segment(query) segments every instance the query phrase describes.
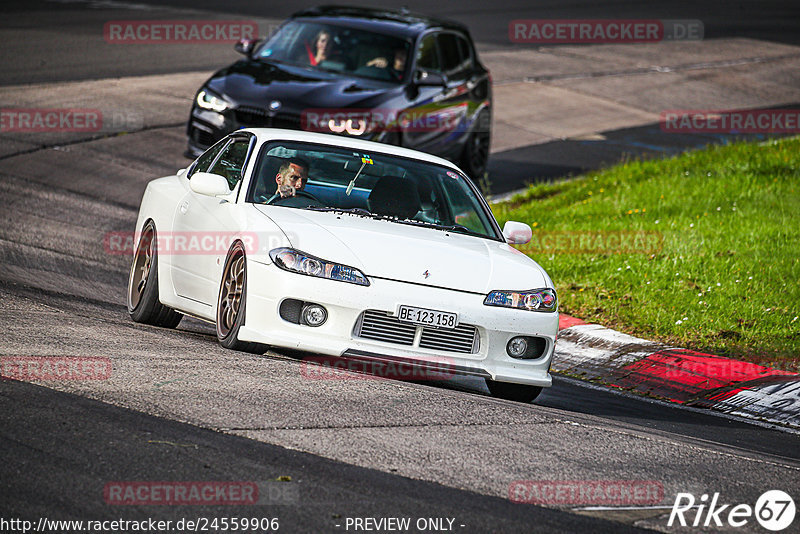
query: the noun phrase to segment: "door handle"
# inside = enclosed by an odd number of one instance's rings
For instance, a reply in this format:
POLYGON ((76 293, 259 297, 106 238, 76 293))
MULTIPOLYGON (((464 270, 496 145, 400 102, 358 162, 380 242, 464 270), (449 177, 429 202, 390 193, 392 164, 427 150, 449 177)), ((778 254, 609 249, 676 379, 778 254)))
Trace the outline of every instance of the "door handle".
POLYGON ((188 200, 184 200, 180 205, 179 207, 181 214, 186 214, 186 213, 188 210, 189 204, 188 200))

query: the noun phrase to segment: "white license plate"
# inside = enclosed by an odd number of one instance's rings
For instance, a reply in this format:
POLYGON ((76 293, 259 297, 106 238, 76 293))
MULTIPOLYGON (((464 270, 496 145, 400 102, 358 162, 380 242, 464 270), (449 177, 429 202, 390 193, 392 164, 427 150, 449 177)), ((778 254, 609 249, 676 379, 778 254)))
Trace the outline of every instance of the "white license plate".
POLYGON ((439 311, 408 306, 400 306, 398 312, 398 320, 404 322, 441 328, 454 329, 458 324, 458 317, 457 313, 439 311))

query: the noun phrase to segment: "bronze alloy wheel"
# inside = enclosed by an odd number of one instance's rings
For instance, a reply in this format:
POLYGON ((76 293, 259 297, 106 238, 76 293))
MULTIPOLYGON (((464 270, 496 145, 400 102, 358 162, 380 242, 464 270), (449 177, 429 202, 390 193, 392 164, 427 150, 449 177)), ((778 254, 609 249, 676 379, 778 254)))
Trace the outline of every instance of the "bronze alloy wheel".
POLYGON ((152 270, 155 247, 154 230, 152 222, 145 227, 135 252, 130 274, 128 297, 128 306, 129 310, 133 310, 137 308, 140 302, 152 270))
POLYGON ((218 340, 223 347, 230 349, 258 354, 262 354, 267 351, 268 346, 259 343, 240 341, 238 337, 240 327, 244 324, 246 311, 247 279, 245 251, 241 242, 236 242, 231 248, 226 260, 217 301, 216 328, 218 340))
POLYGON ((223 338, 227 337, 235 326, 242 300, 244 287, 245 265, 245 256, 240 251, 236 251, 227 264, 223 279, 219 297, 217 327, 219 336, 223 338))
POLYGON ((169 328, 176 328, 183 315, 160 302, 158 288, 158 252, 156 231, 154 223, 151 219, 145 224, 135 251, 129 278, 128 291, 128 310, 132 319, 136 322, 169 328))

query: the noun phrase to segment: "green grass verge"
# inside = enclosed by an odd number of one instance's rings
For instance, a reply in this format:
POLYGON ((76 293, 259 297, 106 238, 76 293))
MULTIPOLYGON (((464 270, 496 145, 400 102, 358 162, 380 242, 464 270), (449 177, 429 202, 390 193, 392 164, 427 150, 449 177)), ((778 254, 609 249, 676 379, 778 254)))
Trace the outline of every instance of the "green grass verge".
POLYGON ((640 336, 689 348, 797 370, 795 365, 800 354, 800 144, 800 137, 757 143, 742 143, 712 147, 663 160, 633 161, 567 181, 535 186, 508 202, 492 206, 501 225, 507 220, 525 221, 533 227, 534 239, 530 245, 519 247, 543 266, 557 286, 560 311, 640 336))

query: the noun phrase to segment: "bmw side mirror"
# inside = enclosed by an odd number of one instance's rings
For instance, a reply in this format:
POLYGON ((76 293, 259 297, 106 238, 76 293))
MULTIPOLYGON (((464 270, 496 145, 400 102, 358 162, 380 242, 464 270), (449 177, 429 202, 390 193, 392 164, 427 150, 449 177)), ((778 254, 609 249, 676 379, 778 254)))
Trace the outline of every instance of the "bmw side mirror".
POLYGON ((502 232, 508 244, 525 244, 530 242, 532 238, 532 228, 527 224, 514 221, 507 221, 504 226, 502 232))
POLYGON ((251 57, 251 55, 256 46, 261 40, 255 39, 240 39, 234 46, 235 51, 247 56, 247 57, 251 57))
POLYGON ((446 79, 442 74, 421 70, 416 70, 414 77, 414 83, 419 86, 446 86, 446 79))
POLYGON ((227 179, 222 176, 205 172, 197 172, 190 178, 190 188, 196 193, 207 196, 214 197, 222 195, 228 195, 230 191, 229 185, 227 179))

